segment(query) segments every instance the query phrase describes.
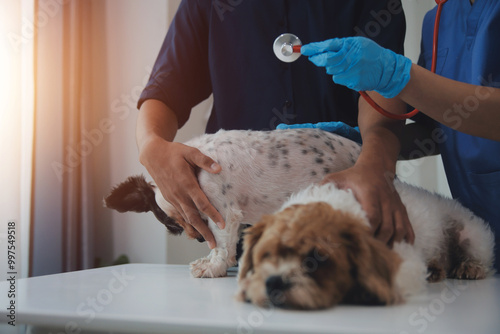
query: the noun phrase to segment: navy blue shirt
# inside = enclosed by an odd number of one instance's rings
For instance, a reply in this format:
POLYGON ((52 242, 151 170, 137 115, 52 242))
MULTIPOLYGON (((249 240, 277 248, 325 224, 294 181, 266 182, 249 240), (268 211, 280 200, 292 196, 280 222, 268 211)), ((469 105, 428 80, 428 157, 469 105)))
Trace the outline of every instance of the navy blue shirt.
POLYGON ((369 0, 323 0, 308 1, 300 0, 252 0, 183 0, 169 29, 155 64, 149 81, 138 102, 138 108, 146 99, 156 99, 162 101, 176 113, 180 127, 186 122, 193 107, 213 93, 215 103, 206 130, 209 134, 220 129, 274 129, 277 124, 332 121, 343 121, 352 126, 357 126, 358 94, 342 86, 334 84, 330 76, 303 57, 292 63, 283 63, 276 58, 271 47, 277 35, 288 32, 298 35, 303 44, 338 37, 360 35, 372 38, 381 45, 402 54, 405 31, 405 20, 400 0, 377 1, 369 0))

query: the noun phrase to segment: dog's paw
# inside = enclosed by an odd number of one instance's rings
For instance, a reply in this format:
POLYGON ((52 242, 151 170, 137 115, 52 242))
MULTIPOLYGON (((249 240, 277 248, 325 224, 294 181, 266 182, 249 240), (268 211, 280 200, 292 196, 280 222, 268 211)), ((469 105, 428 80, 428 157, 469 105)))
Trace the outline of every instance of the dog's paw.
POLYGON ((482 279, 486 278, 486 270, 484 266, 479 262, 474 260, 469 260, 471 261, 466 261, 461 263, 455 268, 451 272, 449 276, 450 278, 465 279, 475 280, 482 279))
POLYGON ((228 252, 223 249, 213 249, 207 257, 196 260, 190 263, 191 273, 193 277, 198 278, 209 278, 222 277, 226 276, 228 268, 236 263, 235 256, 228 258, 228 252))
POLYGON ((226 271, 228 267, 223 261, 212 262, 213 258, 208 257, 202 258, 197 260, 190 263, 191 273, 193 277, 198 278, 209 278, 222 277, 226 276, 226 271))
POLYGON ((431 283, 439 282, 445 279, 446 277, 446 272, 442 265, 441 266, 438 260, 433 260, 435 261, 431 261, 428 265, 428 272, 427 281, 431 283))

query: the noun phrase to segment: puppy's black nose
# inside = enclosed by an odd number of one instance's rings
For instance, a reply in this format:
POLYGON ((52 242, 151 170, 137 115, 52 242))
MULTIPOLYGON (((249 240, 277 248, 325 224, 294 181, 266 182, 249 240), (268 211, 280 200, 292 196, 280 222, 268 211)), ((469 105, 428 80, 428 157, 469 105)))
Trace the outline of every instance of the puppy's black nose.
POLYGON ((205 240, 203 236, 201 236, 196 239, 196 240, 201 243, 204 242, 205 242, 205 240))
POLYGON ((267 278, 265 283, 266 285, 266 290, 268 295, 270 296, 276 293, 277 292, 281 292, 286 290, 290 287, 290 283, 285 282, 281 276, 277 275, 273 276, 271 276, 267 278))

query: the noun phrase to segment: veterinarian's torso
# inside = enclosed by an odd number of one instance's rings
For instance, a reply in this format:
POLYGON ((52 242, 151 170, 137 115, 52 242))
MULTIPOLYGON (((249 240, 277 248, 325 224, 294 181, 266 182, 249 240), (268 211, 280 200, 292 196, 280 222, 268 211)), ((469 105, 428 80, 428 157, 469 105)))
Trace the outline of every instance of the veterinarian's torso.
MULTIPOLYGON (((500 88, 500 3, 496 0, 478 0, 471 6, 468 0, 450 0, 444 5, 440 25, 437 73, 452 79, 473 84, 500 88)), ((442 125, 446 139, 440 146, 448 180, 453 196, 497 229, 497 236, 500 231, 500 211, 498 207, 500 203, 500 142, 489 140, 460 133, 442 125)), ((421 63, 429 69, 431 62, 433 25, 436 9, 426 15, 424 22, 421 63)), ((474 112, 474 106, 488 90, 483 88, 476 96, 472 96, 463 102, 463 115, 474 112)), ((453 127, 465 120, 455 115, 449 119, 453 127)))
MULTIPOLYGON (((153 98, 163 100, 178 113, 184 113, 214 92, 214 105, 207 129, 208 134, 219 129, 273 129, 280 123, 298 123, 342 120, 350 125, 357 125, 358 94, 342 86, 335 85, 329 75, 303 58, 291 64, 283 63, 276 58, 272 50, 273 41, 279 35, 286 32, 294 33, 305 43, 333 38, 363 34, 372 38, 382 45, 402 53, 405 30, 404 14, 396 5, 400 5, 399 1, 370 1, 366 0, 346 1, 308 1, 298 0, 276 1, 225 1, 185 0, 181 4, 166 38, 153 72, 153 76, 140 99, 153 98), (374 17, 381 12, 380 22, 374 17), (387 12, 389 7, 395 14, 387 12)), ((187 119, 184 115, 179 115, 180 124, 187 119)))

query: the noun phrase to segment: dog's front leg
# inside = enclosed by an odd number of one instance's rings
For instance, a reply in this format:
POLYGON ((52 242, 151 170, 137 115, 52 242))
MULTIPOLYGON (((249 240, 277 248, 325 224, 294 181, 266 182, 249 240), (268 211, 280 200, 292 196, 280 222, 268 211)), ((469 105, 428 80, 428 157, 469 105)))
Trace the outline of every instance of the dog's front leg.
POLYGON ((236 264, 236 248, 239 238, 241 222, 240 215, 231 215, 231 217, 226 218, 226 225, 223 230, 219 229, 209 218, 209 226, 214 235, 217 245, 214 249, 212 249, 208 256, 197 260, 190 263, 192 276, 199 278, 210 278, 226 276, 226 272, 228 268, 236 264))

